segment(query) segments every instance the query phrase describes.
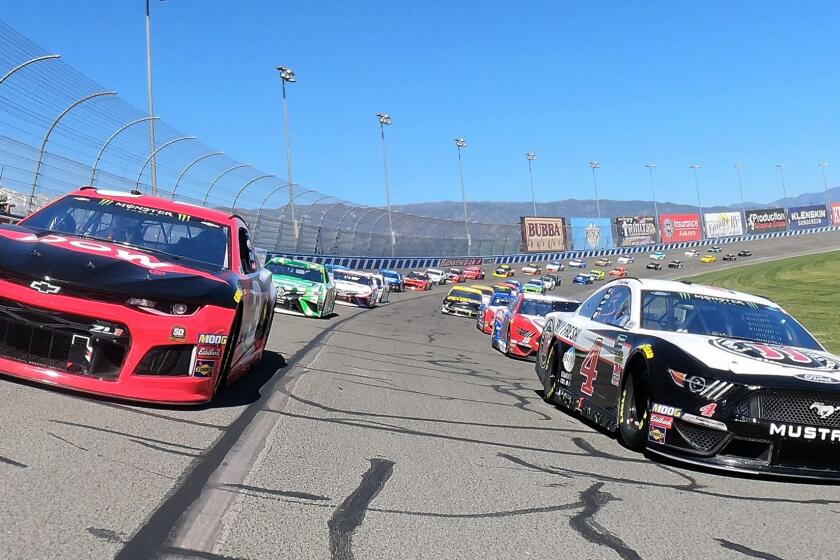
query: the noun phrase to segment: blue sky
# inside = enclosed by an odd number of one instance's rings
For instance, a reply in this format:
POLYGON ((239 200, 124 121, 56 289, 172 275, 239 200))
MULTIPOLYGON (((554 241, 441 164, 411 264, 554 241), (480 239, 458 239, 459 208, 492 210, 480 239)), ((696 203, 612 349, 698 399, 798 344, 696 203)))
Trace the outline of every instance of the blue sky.
MULTIPOLYGON (((472 200, 529 200, 526 150, 538 153, 534 168, 538 200, 592 197, 590 159, 601 161, 598 179, 601 198, 650 198, 646 162, 655 161, 659 199, 691 203, 696 200, 689 163, 699 162, 703 205, 738 202, 734 163, 742 160, 745 198, 762 202, 782 197, 776 163, 785 163, 789 195, 823 189, 817 161, 829 160, 829 186, 840 184, 840 71, 840 50, 833 22, 840 20, 839 2, 613 2, 390 1, 281 2, 274 0, 170 0, 153 3, 156 109, 165 120, 242 160, 284 177, 285 161, 277 64, 292 66, 300 80, 289 89, 296 181, 308 187, 367 204, 384 204, 381 151, 375 112, 390 112, 394 123, 387 131, 393 202, 397 203, 456 199, 459 195, 454 136, 468 139, 464 163, 468 197, 472 200)), ((145 105, 144 0, 30 0, 6 3, 1 17, 11 26, 141 108, 145 105)))

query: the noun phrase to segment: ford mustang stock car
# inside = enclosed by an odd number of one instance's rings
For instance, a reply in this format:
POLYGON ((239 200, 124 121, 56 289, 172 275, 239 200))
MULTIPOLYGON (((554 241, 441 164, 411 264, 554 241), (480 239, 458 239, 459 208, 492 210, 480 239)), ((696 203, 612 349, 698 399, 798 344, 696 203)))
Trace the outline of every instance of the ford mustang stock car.
POLYGON ((496 314, 501 308, 506 308, 514 301, 516 296, 510 294, 496 293, 488 304, 483 304, 480 306, 479 313, 477 317, 477 328, 486 334, 491 334, 492 332, 496 314))
POLYGON ((624 266, 618 266, 609 271, 609 275, 618 278, 625 278, 628 274, 628 269, 624 266))
POLYGON ((619 256, 617 260, 618 264, 631 264, 635 262, 635 257, 630 255, 621 255, 623 256, 619 256))
POLYGON ((289 309, 309 317, 326 317, 333 313, 335 305, 335 286, 323 265, 274 256, 265 266, 272 273, 272 279, 277 291, 276 306, 289 309))
POLYGON ((403 276, 398 271, 383 269, 378 272, 383 276, 383 277, 387 286, 390 291, 404 292, 406 288, 403 276))
POLYGON ((674 259, 668 263, 668 268, 673 269, 678 269, 683 268, 684 264, 681 260, 674 259))
POLYGON ((550 261, 545 267, 546 272, 557 272, 565 270, 565 266, 562 262, 556 261, 550 261))
POLYGON ((477 266, 471 266, 464 268, 463 272, 466 279, 469 280, 480 280, 485 278, 485 274, 484 270, 477 266))
POLYGON ((473 288, 457 286, 452 288, 443 301, 441 307, 441 313, 474 318, 478 315, 480 307, 482 303, 482 292, 473 288))
POLYGON ((587 262, 583 260, 579 259, 573 259, 568 262, 568 266, 571 268, 586 268, 587 264, 587 262))
POLYGON ((602 270, 596 269, 592 269, 589 273, 589 274, 593 279, 594 280, 598 281, 602 281, 606 278, 606 273, 602 270))
POLYGON ((575 276, 572 281, 573 284, 591 284, 594 282, 593 277, 588 274, 584 274, 582 273, 575 276))
POLYGON ((535 263, 529 263, 521 268, 522 274, 532 276, 539 276, 541 273, 541 268, 539 264, 535 263))
POLYGON ((545 296, 525 293, 519 296, 508 308, 497 314, 494 324, 494 330, 491 334, 491 346, 511 357, 525 358, 532 357, 539 350, 539 341, 545 321, 544 317, 550 312, 572 312, 579 306, 581 302, 554 296, 545 296))
POLYGON ((684 255, 690 257, 697 257, 701 254, 699 250, 688 250, 684 252, 684 255))
POLYGON ((705 466, 739 471, 822 478, 840 478, 840 357, 831 354, 789 314, 769 300, 739 292, 676 281, 627 279, 612 281, 591 295, 575 313, 554 313, 547 315, 535 368, 544 389, 544 398, 577 412, 615 434, 625 446, 705 466))
POLYGON ((523 291, 528 293, 545 294, 546 290, 545 284, 541 280, 535 279, 536 280, 531 280, 525 283, 523 287, 523 291))
POLYGON ((378 290, 378 294, 377 303, 389 303, 390 299, 390 290, 383 275, 375 273, 369 273, 370 278, 378 290))
POLYGON ((333 277, 336 288, 336 302, 348 305, 354 305, 359 307, 370 308, 375 306, 380 300, 380 293, 382 290, 377 281, 369 274, 364 272, 344 270, 334 272, 333 277))
POLYGON ((662 270, 662 264, 659 262, 652 262, 654 261, 647 263, 646 268, 648 270, 662 270))
POLYGON ((649 259, 654 260, 660 261, 665 259, 666 257, 666 253, 659 251, 655 252, 654 252, 649 255, 649 259))
POLYGON ((556 288, 558 279, 555 275, 548 275, 538 278, 543 284, 547 290, 552 290, 556 288))
POLYGON ((749 257, 753 255, 752 251, 748 250, 740 250, 737 254, 737 256, 742 257, 749 257))
POLYGON ((451 282, 456 283, 462 283, 466 281, 466 278, 462 270, 458 268, 449 268, 445 273, 446 279, 451 282))
POLYGON ((735 254, 731 253, 726 253, 722 258, 723 261, 729 261, 729 262, 737 260, 737 256, 735 254))
POLYGON ((124 399, 164 403, 196 404, 211 401, 221 388, 245 374, 262 356, 271 328, 276 291, 269 271, 259 265, 245 222, 237 215, 141 194, 99 190, 87 186, 62 197, 16 224, 0 227, 0 373, 73 390, 124 399))
POLYGON ((447 280, 446 273, 440 269, 430 268, 425 271, 426 275, 431 279, 433 283, 440 285, 445 285, 447 280))
POLYGON ((495 293, 500 293, 510 295, 515 295, 518 290, 514 286, 506 284, 502 284, 498 285, 494 285, 493 288, 495 293))
POLYGON ((488 304, 492 298, 495 293, 495 291, 492 287, 483 285, 472 285, 471 288, 479 291, 482 295, 482 305, 488 304))
POLYGON ((509 279, 503 284, 509 286, 517 293, 521 292, 523 289, 523 285, 520 281, 516 280, 509 279))
POLYGON ((719 246, 711 246, 713 247, 709 247, 707 250, 708 253, 720 253, 722 252, 722 248, 719 246))
POLYGON ((427 291, 432 289, 433 282, 425 273, 414 271, 404 276, 404 284, 407 289, 427 291))
POLYGON ((608 267, 612 264, 611 260, 607 258, 601 257, 602 258, 598 258, 595 262, 595 266, 604 267, 608 267))

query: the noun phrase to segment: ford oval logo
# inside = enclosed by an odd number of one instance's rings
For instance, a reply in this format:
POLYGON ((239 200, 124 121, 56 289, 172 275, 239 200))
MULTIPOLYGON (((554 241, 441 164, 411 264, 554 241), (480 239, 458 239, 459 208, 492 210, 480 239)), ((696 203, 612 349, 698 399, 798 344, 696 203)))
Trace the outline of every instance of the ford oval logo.
POLYGON ((840 384, 840 378, 824 375, 808 373, 799 373, 794 376, 798 379, 811 382, 829 384, 840 384))

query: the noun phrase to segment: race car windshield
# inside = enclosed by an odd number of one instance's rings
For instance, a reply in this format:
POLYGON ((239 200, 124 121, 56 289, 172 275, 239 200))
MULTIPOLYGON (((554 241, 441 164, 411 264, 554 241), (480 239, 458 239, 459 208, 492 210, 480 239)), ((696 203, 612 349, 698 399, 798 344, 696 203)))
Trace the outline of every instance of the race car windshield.
POLYGON ((662 291, 642 291, 642 327, 646 329, 735 338, 766 343, 822 350, 821 345, 794 319, 779 308, 723 297, 662 291))
POLYGON ((228 227, 205 221, 190 215, 115 200, 70 196, 58 201, 20 223, 33 229, 60 234, 66 234, 131 246, 176 258, 188 259, 209 268, 219 269, 228 267, 228 227))
POLYGON ((446 297, 453 297, 469 299, 479 303, 481 302, 482 298, 481 294, 477 293, 460 290, 454 290, 446 297))
POLYGON ((269 262, 266 267, 272 274, 292 277, 317 283, 324 282, 323 276, 320 270, 301 266, 296 266, 283 263, 269 262))
POLYGON ((334 272, 334 278, 337 280, 341 280, 360 284, 370 286, 371 282, 369 277, 350 274, 339 271, 334 272))
POLYGON ((428 276, 424 274, 414 272, 410 272, 408 276, 409 278, 414 279, 423 280, 427 280, 428 276))
POLYGON ((545 316, 551 312, 572 312, 576 310, 579 304, 575 302, 557 301, 533 300, 525 299, 521 304, 519 312, 524 315, 545 316))
POLYGON ((492 306, 504 306, 509 305, 511 301, 513 301, 512 297, 501 296, 497 295, 491 301, 489 305, 492 306))

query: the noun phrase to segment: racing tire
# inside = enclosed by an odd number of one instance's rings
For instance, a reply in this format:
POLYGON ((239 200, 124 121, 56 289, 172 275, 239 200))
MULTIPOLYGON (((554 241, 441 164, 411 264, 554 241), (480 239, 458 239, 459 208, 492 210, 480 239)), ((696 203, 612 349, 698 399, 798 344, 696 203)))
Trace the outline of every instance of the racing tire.
POLYGON ((621 391, 618 409, 619 413, 618 420, 618 434, 620 442, 627 448, 634 451, 642 451, 646 448, 650 401, 647 379, 647 369, 635 368, 628 375, 621 391))
POLYGON ((233 358, 236 348, 236 343, 239 335, 241 324, 241 307, 238 307, 232 328, 228 338, 229 343, 226 349, 223 360, 222 365, 215 383, 211 397, 211 402, 217 401, 222 390, 226 385, 229 372, 232 364, 233 358))
MULTIPOLYGON (((543 388, 542 397, 545 402, 549 403, 553 403, 553 399, 556 393, 559 381, 559 377, 557 371, 558 366, 557 353, 557 344, 552 343, 549 346, 545 363, 545 368, 541 380, 543 388)), ((539 355, 537 361, 539 368, 539 355)))
POLYGON ((496 343, 496 333, 495 322, 494 325, 491 330, 490 336, 491 344, 491 348, 494 349, 498 349, 498 347, 496 343))
POLYGON ((508 328, 508 333, 506 341, 505 349, 504 353, 506 357, 510 358, 514 357, 510 350, 511 344, 510 340, 511 341, 510 331, 508 328))

